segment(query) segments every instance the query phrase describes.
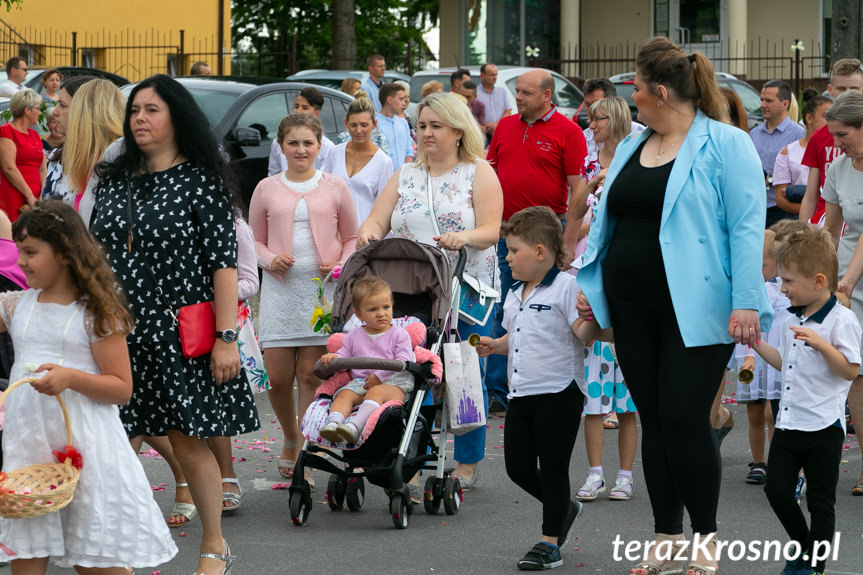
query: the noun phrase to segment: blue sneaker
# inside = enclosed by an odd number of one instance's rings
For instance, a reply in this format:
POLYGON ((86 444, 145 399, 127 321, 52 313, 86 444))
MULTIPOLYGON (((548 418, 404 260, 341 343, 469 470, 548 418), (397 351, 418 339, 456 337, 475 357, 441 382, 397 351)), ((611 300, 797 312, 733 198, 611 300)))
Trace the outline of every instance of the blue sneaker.
POLYGON ((563 563, 559 548, 548 543, 540 542, 533 547, 517 564, 518 569, 523 570, 540 570, 549 569, 561 566, 563 563))
POLYGON ((786 561, 785 567, 780 575, 814 575, 814 570, 803 557, 797 559, 786 561))

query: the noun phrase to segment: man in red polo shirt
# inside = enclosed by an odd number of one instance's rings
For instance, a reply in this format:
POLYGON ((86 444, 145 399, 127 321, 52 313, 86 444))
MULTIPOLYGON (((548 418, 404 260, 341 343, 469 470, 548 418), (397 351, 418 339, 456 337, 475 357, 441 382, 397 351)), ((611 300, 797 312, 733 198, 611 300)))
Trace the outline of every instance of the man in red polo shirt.
MULTIPOLYGON (((586 153, 586 143, 582 130, 573 122, 557 111, 551 100, 555 82, 547 70, 536 69, 524 73, 518 77, 516 84, 516 103, 518 115, 503 116, 494 132, 486 157, 496 171, 502 187, 504 202, 503 220, 508 220, 516 211, 533 206, 548 206, 565 222, 568 209, 569 187, 575 189, 586 153)), ((491 404, 490 413, 505 408, 508 390, 506 374, 506 357, 490 356, 487 361, 486 384, 491 404)), ((513 282, 510 269, 505 260, 507 253, 506 243, 500 239, 497 250, 500 273, 501 294, 504 299, 513 282)), ((498 305, 494 318, 492 337, 501 337, 505 332, 501 327, 502 305, 498 305)))

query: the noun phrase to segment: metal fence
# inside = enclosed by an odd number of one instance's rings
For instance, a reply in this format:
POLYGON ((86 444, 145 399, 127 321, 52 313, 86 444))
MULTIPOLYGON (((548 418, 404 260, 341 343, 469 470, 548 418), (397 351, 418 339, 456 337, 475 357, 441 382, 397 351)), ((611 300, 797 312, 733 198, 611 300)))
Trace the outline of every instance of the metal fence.
MULTIPOLYGON (((262 38, 258 44, 222 53, 217 35, 192 37, 183 31, 162 31, 154 29, 143 31, 124 30, 120 31, 104 30, 96 34, 31 27, 16 29, 0 19, 0 65, 13 56, 24 57, 30 67, 84 66, 118 74, 135 82, 159 72, 174 76, 188 74, 192 64, 198 60, 208 62, 214 73, 228 73, 228 67, 219 68, 219 63, 230 64, 231 74, 285 77, 304 69, 315 68, 329 68, 331 64, 329 53, 312 57, 300 51, 295 40, 284 46, 271 46, 262 38)), ((416 69, 422 69, 430 55, 409 43, 404 54, 384 54, 392 68, 410 73, 416 69)))
MULTIPOLYGON (((826 85, 831 63, 818 41, 811 39, 808 43, 797 40, 774 42, 759 38, 748 42, 731 44, 722 42, 683 46, 688 51, 700 51, 710 57, 717 71, 730 73, 758 87, 770 79, 782 79, 789 83, 797 93, 808 87, 823 89, 826 85)), ((553 57, 528 61, 532 65, 544 67, 560 72, 578 82, 588 78, 607 78, 617 74, 634 72, 639 45, 628 43, 615 45, 598 42, 594 44, 572 45, 558 51, 553 57)))

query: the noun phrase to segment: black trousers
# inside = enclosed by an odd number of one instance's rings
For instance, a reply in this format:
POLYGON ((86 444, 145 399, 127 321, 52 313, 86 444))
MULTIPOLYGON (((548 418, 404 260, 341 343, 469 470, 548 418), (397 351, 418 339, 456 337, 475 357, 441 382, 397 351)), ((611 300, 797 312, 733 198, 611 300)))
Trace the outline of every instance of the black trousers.
POLYGON ((543 516, 542 535, 556 537, 560 535, 565 514, 570 504, 569 464, 580 424, 581 414, 584 404, 584 397, 578 387, 574 385, 558 393, 511 398, 508 404, 504 430, 504 447, 506 471, 511 480, 543 504, 543 516))
POLYGON ((642 424, 642 452, 645 480, 653 511, 656 533, 679 534, 683 532, 683 509, 688 510, 694 532, 704 534, 715 532, 721 475, 721 456, 710 421, 710 409, 733 349, 733 343, 687 348, 682 339, 670 297, 666 292, 666 296, 632 300, 610 299, 612 321, 617 355, 642 424))
MULTIPOLYGON (((815 432, 775 429, 768 457, 768 474, 765 486, 765 492, 772 508, 791 539, 798 542, 804 551, 810 551, 816 541, 832 541, 835 533, 835 500, 843 443, 845 435, 841 428, 833 426, 815 432), (796 483, 800 469, 804 471, 807 485, 806 502, 811 518, 811 526, 807 526, 806 519, 800 505, 795 500, 796 483)), ((816 564, 816 572, 824 571, 824 560, 816 564)))

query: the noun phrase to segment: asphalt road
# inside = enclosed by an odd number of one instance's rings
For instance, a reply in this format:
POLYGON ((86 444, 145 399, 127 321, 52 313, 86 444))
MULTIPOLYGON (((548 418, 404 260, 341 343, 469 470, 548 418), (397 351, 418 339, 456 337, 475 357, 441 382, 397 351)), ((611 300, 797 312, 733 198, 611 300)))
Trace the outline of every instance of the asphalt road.
MULTIPOLYGON (((370 487, 361 512, 331 512, 324 501, 327 474, 315 472, 318 489, 313 495, 315 505, 308 524, 297 528, 290 523, 287 490, 275 490, 270 487, 279 480, 275 460, 280 448, 280 434, 265 394, 257 396, 264 429, 235 441, 236 470, 246 492, 241 510, 224 518, 224 533, 238 557, 232 575, 293 574, 482 574, 517 573, 516 562, 540 537, 541 506, 510 482, 505 474, 502 443, 504 419, 491 419, 488 431, 486 455, 478 487, 466 494, 458 515, 429 515, 416 506, 408 530, 395 530, 389 514, 387 499, 380 488, 370 487)), ((651 511, 643 481, 641 461, 635 460, 635 498, 625 503, 602 498, 588 504, 563 552, 564 565, 554 573, 595 574, 626 574, 634 561, 615 560, 613 541, 618 537, 625 542, 650 538, 652 533, 651 511)), ((749 461, 745 407, 729 404, 738 424, 723 443, 723 483, 719 512, 720 538, 741 541, 787 540, 760 487, 744 484, 749 461)), ((861 465, 861 455, 853 436, 847 437, 836 500, 837 531, 842 532, 837 561, 829 562, 827 572, 836 575, 863 574, 863 498, 849 495, 861 465)), ((180 553, 168 565, 136 570, 136 575, 190 575, 195 565, 201 523, 197 519, 181 531, 173 530, 180 553)), ((173 499, 173 485, 167 464, 147 452, 140 457, 154 487, 154 497, 167 514, 173 499)), ((722 575, 779 574, 784 562, 747 560, 721 562, 722 575)), ((573 494, 583 482, 588 472, 584 440, 581 432, 572 457, 571 474, 573 494)), ((617 471, 616 431, 605 431, 605 479, 612 483, 617 471)), ((692 469, 691 481, 698 481, 698 469, 692 469)), ((68 572, 51 566, 51 575, 68 572)))

